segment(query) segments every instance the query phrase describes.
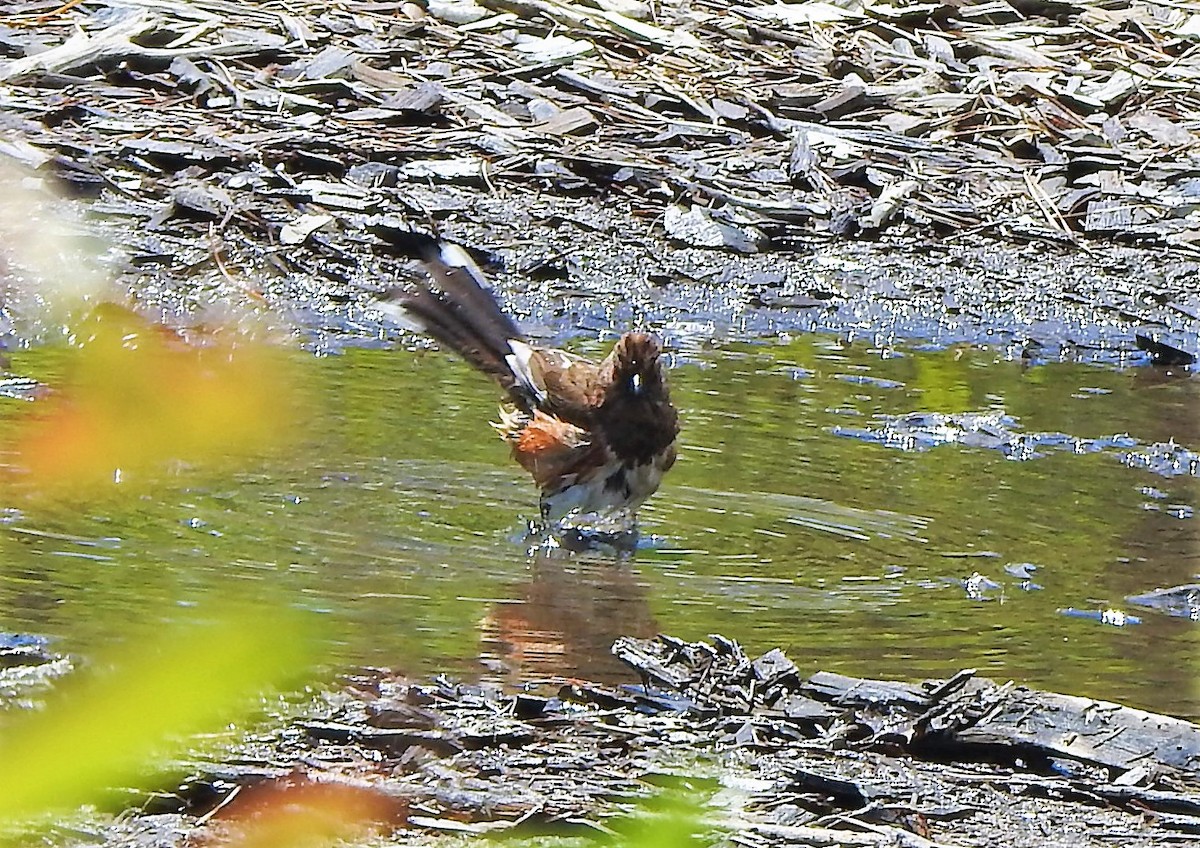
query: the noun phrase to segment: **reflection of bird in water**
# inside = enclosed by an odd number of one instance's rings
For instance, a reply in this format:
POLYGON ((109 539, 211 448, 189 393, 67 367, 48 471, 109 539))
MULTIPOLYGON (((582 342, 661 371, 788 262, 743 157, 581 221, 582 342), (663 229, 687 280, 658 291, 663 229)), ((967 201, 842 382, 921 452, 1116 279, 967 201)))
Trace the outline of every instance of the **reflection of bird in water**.
POLYGON ((422 259, 431 278, 425 284, 389 292, 381 305, 406 328, 428 335, 459 353, 474 367, 493 378, 507 391, 512 408, 503 411, 496 428, 511 447, 514 458, 530 473, 540 488, 542 520, 555 523, 569 515, 634 516, 639 506, 653 493, 676 458, 677 413, 670 400, 658 340, 642 332, 628 332, 621 337, 610 354, 599 364, 561 350, 532 347, 511 319, 499 307, 479 269, 462 248, 423 235, 381 230, 395 248, 422 259))
POLYGON ((573 677, 604 683, 629 682, 630 669, 611 654, 611 645, 621 635, 649 638, 659 632, 647 600, 647 586, 634 571, 605 557, 573 555, 561 550, 540 550, 531 561, 532 577, 520 602, 495 604, 480 622, 485 661, 491 660, 507 682, 523 682, 546 677, 573 677))

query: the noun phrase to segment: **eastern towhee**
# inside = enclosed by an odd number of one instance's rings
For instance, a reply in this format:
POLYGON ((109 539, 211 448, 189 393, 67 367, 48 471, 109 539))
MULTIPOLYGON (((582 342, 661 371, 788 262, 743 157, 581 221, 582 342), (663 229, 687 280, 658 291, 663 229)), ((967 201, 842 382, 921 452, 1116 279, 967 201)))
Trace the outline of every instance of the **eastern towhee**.
POLYGON ((420 284, 392 290, 381 299, 380 306, 403 327, 429 336, 460 354, 472 366, 495 379, 507 393, 509 403, 493 426, 511 447, 513 458, 530 473, 541 491, 541 516, 553 524, 572 514, 635 518, 637 508, 658 488, 662 475, 675 463, 678 417, 668 393, 659 341, 644 332, 629 332, 622 335, 609 355, 598 363, 565 351, 532 346, 507 314, 501 310, 479 268, 462 247, 424 235, 390 230, 378 231, 398 251, 422 260, 429 279, 420 284))

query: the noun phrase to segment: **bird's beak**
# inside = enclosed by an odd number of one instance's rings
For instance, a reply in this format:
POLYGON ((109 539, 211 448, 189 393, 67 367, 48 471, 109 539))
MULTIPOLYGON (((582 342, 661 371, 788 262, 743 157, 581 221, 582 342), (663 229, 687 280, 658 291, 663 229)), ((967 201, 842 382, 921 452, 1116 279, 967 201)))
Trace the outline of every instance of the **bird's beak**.
POLYGON ((642 390, 643 384, 642 376, 640 373, 636 373, 629 379, 629 384, 632 394, 636 395, 640 395, 642 390))

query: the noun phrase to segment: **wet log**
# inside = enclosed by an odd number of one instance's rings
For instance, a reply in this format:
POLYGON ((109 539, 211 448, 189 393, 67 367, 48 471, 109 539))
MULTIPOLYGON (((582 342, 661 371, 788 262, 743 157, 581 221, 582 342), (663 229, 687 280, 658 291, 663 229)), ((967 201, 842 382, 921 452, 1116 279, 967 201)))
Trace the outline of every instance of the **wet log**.
POLYGON ((1192 723, 1103 701, 1015 687, 1001 687, 989 683, 939 706, 940 716, 928 719, 931 727, 946 718, 963 725, 947 729, 937 741, 968 753, 974 748, 993 749, 998 745, 1018 755, 1038 755, 1048 759, 1064 757, 1086 764, 1106 767, 1118 774, 1140 767, 1200 776, 1200 727, 1192 723))
MULTIPOLYGON (((788 722, 788 711, 776 709, 797 695, 833 710, 829 719, 810 709, 802 712, 804 723, 828 734, 836 725, 857 727, 856 744, 865 748, 902 750, 909 755, 969 762, 1019 762, 1051 772, 1066 760, 1083 769, 1103 769, 1104 783, 1130 774, 1131 781, 1169 777, 1200 785, 1200 725, 1104 701, 1036 690, 975 677, 973 670, 965 670, 945 681, 927 681, 921 684, 857 678, 822 672, 802 680, 777 650, 751 661, 734 642, 686 644, 662 637, 658 640, 619 639, 613 648, 615 654, 657 685, 672 688, 701 704, 715 705, 727 715, 769 715, 788 722)), ((1139 798, 1150 807, 1164 799, 1139 798)), ((1191 800, 1181 803, 1181 809, 1191 809, 1191 800)))

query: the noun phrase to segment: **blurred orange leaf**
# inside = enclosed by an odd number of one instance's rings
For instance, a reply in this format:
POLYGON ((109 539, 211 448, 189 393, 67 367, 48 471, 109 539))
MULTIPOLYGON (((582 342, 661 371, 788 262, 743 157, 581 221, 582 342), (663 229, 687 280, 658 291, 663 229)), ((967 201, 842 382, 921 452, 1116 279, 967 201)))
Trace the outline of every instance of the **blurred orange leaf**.
POLYGON ((75 335, 76 346, 65 385, 39 404, 17 436, 15 464, 40 484, 93 485, 123 480, 128 474, 154 469, 173 459, 195 463, 240 457, 275 445, 286 439, 294 424, 295 382, 284 351, 235 331, 214 331, 194 341, 111 303, 96 309, 75 335))
POLYGON ((370 828, 403 826, 407 817, 407 802, 371 787, 329 782, 319 783, 299 775, 243 788, 213 815, 216 826, 208 843, 226 848, 302 848, 329 844, 370 828))

